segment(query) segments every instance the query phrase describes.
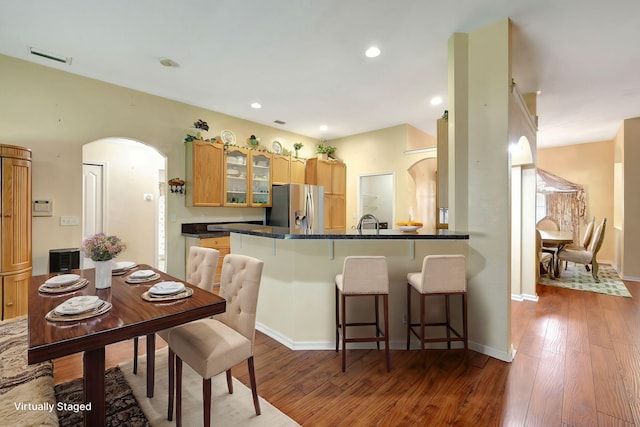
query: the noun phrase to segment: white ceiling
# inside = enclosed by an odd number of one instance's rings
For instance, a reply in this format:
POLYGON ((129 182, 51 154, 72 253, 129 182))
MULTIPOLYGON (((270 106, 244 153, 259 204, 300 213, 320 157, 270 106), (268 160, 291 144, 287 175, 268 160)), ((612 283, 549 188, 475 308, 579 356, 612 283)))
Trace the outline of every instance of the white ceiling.
POLYGON ((623 119, 640 116, 640 24, 640 0, 466 0, 446 1, 408 0, 65 0, 0 0, 0 53, 306 135, 328 139, 408 123, 435 136, 435 122, 447 108, 447 41, 453 32, 469 32, 508 17, 513 20, 513 75, 522 92, 542 91, 538 99, 539 130, 538 145, 544 147, 613 139, 623 119), (72 58, 71 65, 61 64, 29 54, 29 46, 72 58), (363 51, 375 43, 383 53, 376 59, 364 58, 363 51), (160 58, 170 58, 180 65, 173 69, 159 65, 160 58), (441 106, 430 106, 429 99, 437 94, 445 99, 441 106), (255 100, 264 106, 258 111, 249 107, 255 100), (319 131, 321 123, 329 126, 328 131, 319 131), (286 121, 285 125, 273 124, 274 120, 286 121))

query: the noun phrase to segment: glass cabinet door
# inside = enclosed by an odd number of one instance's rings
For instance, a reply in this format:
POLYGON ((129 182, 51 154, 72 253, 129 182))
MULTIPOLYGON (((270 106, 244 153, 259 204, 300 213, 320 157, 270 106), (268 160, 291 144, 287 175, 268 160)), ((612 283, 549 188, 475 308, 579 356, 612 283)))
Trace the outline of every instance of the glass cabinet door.
POLYGON ((228 149, 226 154, 225 169, 225 205, 247 205, 248 179, 248 155, 244 150, 236 149, 228 149))
POLYGON ((252 153, 252 160, 251 203, 252 205, 265 206, 271 206, 271 155, 252 153))

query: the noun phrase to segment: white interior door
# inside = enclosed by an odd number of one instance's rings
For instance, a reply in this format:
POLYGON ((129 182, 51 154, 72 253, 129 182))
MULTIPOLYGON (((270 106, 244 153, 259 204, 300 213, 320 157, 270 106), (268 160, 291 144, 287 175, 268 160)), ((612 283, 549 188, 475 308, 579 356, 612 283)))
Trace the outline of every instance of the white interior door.
MULTIPOLYGON (((105 183, 104 176, 104 165, 89 163, 83 163, 83 239, 98 233, 105 231, 104 198, 105 193, 104 188, 105 183)), ((84 258, 82 267, 85 268, 94 266, 89 258, 84 258)))

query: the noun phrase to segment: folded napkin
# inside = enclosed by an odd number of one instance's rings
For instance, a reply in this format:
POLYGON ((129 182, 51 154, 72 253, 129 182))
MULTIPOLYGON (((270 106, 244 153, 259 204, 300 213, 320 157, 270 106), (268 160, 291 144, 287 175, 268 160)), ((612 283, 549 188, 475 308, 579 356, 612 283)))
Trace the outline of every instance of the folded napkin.
POLYGON ((71 315, 83 313, 94 309, 100 306, 104 302, 97 296, 92 296, 84 295, 70 298, 59 305, 54 309, 56 314, 65 315, 71 315))
POLYGON ((136 279, 141 279, 153 276, 156 273, 152 270, 139 270, 132 273, 127 277, 131 278, 136 279))
POLYGON ((113 271, 117 271, 126 270, 133 268, 137 265, 135 262, 127 261, 119 261, 121 262, 116 262, 116 264, 114 268, 113 267, 113 271))
POLYGON ((149 290, 150 294, 155 295, 166 295, 175 293, 180 292, 185 289, 184 283, 179 282, 171 281, 164 281, 156 284, 152 286, 149 290))
POLYGON ((76 274, 63 274, 56 276, 52 277, 46 280, 44 283, 47 287, 57 287, 67 285, 72 283, 78 280, 80 276, 76 274))

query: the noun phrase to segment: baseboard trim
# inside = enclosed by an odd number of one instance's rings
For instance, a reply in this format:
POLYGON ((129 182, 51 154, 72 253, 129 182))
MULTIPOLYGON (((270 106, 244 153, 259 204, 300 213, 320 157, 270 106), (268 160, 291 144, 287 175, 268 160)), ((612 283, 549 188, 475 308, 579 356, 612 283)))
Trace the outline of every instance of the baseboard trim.
POLYGON ((527 300, 525 301, 530 301, 537 302, 540 298, 536 295, 522 294, 512 294, 511 296, 511 300, 521 302, 527 300))

